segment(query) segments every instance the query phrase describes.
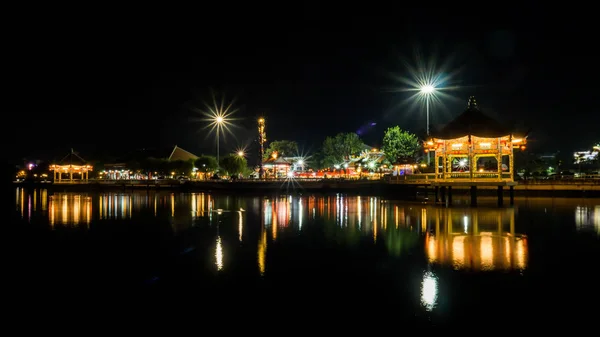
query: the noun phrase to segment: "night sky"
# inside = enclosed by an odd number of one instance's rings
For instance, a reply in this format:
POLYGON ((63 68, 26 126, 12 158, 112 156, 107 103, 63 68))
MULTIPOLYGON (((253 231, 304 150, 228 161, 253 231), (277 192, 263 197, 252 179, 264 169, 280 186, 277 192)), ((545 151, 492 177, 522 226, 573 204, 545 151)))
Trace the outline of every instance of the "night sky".
POLYGON ((600 138, 598 106, 597 34, 585 11, 572 16, 557 9, 505 9, 509 15, 497 8, 410 9, 388 5, 377 8, 324 8, 314 4, 297 8, 269 5, 241 8, 228 4, 220 8, 205 8, 191 16, 181 7, 182 14, 152 13, 122 14, 114 18, 114 12, 80 15, 39 13, 25 17, 5 46, 5 81, 9 88, 3 103, 9 119, 8 132, 18 139, 9 141, 9 158, 58 158, 73 148, 86 159, 108 154, 121 154, 137 148, 178 145, 195 153, 214 154, 214 141, 202 131, 203 124, 192 119, 199 117, 191 108, 210 98, 211 91, 236 99, 238 126, 222 145, 222 154, 253 142, 256 118, 266 117, 268 140, 296 139, 305 152, 315 151, 327 135, 355 131, 368 124, 378 123, 365 131, 363 138, 369 145, 378 146, 386 128, 395 124, 418 134, 426 128, 425 110, 400 104, 410 95, 397 90, 409 87, 396 78, 410 77, 404 62, 415 64, 417 50, 425 58, 448 64, 442 71, 456 73, 448 84, 458 88, 445 92, 452 96, 431 109, 432 125, 447 123, 465 109, 468 97, 474 94, 482 111, 495 118, 531 129, 529 149, 536 152, 571 151, 588 148, 600 138))

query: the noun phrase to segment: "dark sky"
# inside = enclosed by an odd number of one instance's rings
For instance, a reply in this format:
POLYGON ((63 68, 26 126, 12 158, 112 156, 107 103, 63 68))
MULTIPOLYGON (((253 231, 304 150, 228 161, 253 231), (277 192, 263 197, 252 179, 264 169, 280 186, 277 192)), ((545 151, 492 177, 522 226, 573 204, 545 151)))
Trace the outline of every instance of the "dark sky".
POLYGON ((364 134, 365 142, 377 146, 386 127, 398 125, 413 132, 422 132, 426 126, 424 109, 415 110, 400 104, 408 94, 389 90, 409 87, 394 77, 410 77, 402 61, 415 62, 415 50, 420 50, 422 57, 450 63, 445 72, 459 71, 451 80, 458 89, 446 92, 452 96, 431 110, 433 124, 445 123, 463 111, 469 96, 475 95, 483 112, 501 120, 532 128, 530 148, 533 152, 570 151, 588 147, 600 138, 598 104, 597 36, 591 19, 584 11, 531 8, 453 8, 417 9, 388 5, 381 7, 344 7, 328 8, 315 4, 287 8, 270 3, 260 7, 230 3, 217 8, 180 8, 174 12, 159 9, 127 12, 112 10, 81 9, 78 13, 53 8, 53 15, 43 11, 20 17, 12 35, 5 43, 4 78, 9 88, 3 104, 8 119, 9 157, 59 157, 73 148, 87 159, 105 153, 123 153, 135 148, 178 145, 195 153, 214 153, 214 141, 201 130, 203 124, 191 120, 199 116, 188 108, 210 98, 211 89, 236 100, 238 127, 222 146, 222 154, 253 141, 256 117, 263 115, 267 118, 267 139, 296 139, 305 151, 315 151, 325 136, 355 130, 372 121, 378 125, 364 134))

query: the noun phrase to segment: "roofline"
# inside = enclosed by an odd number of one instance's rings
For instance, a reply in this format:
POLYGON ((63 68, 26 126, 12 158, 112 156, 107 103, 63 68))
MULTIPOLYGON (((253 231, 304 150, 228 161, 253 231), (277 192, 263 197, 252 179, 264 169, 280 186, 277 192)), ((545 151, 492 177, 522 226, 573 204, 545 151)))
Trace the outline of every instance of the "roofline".
MULTIPOLYGON (((460 136, 456 137, 448 138, 441 137, 434 135, 429 136, 425 141, 430 140, 428 139, 435 140, 433 139, 443 140, 447 140, 445 141, 452 140, 467 137, 488 138, 498 138, 511 137, 515 137, 516 135, 512 132, 501 136, 494 137, 486 136, 481 136, 474 134, 467 134, 460 136)), ((528 137, 526 136, 522 137, 519 137, 525 139, 528 137)))
POLYGON ((170 161, 173 155, 177 149, 178 148, 182 151, 188 154, 198 158, 198 156, 182 148, 175 145, 168 159, 170 161))

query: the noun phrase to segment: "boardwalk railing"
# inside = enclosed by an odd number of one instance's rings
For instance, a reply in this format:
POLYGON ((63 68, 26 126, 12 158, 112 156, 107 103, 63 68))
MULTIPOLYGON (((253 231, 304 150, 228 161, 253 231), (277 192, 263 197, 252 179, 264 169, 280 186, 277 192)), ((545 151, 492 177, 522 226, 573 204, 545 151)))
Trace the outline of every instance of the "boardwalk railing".
POLYGON ((511 179, 510 173, 503 173, 500 175, 496 173, 474 173, 454 172, 452 173, 447 173, 445 179, 443 174, 430 173, 426 174, 414 174, 395 176, 389 177, 388 182, 393 183, 402 183, 409 184, 438 182, 441 181, 450 182, 457 181, 455 182, 465 181, 481 182, 490 181, 507 181, 511 179))

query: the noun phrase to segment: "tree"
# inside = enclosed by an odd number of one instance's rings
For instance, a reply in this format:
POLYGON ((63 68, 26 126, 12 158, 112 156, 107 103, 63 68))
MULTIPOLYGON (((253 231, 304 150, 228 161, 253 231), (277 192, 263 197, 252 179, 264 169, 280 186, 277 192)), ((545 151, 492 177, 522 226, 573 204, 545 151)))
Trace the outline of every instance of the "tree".
POLYGON ((342 163, 345 160, 350 158, 351 156, 359 154, 364 149, 364 144, 356 133, 340 133, 333 137, 327 137, 323 143, 322 152, 322 165, 325 167, 330 167, 334 165, 342 163))
POLYGON ((247 167, 247 163, 246 159, 235 154, 231 154, 221 159, 220 167, 222 168, 231 176, 239 174, 245 172, 247 167))
POLYGON ((195 167, 202 172, 206 173, 215 171, 218 167, 218 164, 216 158, 212 156, 207 156, 203 155, 196 159, 194 163, 195 167))
POLYGON ((277 152, 278 156, 287 157, 296 156, 298 152, 298 146, 295 141, 283 140, 278 141, 272 141, 269 145, 264 154, 264 159, 268 159, 272 154, 273 152, 277 152))
POLYGON ((407 131, 402 130, 398 125, 387 129, 384 135, 382 145, 383 143, 382 149, 391 163, 395 163, 399 161, 407 161, 415 158, 420 148, 420 144, 417 136, 407 131))
POLYGON ((164 159, 149 157, 142 161, 140 164, 141 169, 147 173, 152 173, 154 176, 154 172, 157 172, 159 174, 163 174, 169 171, 168 162, 164 159))
POLYGON ((169 162, 169 167, 171 171, 171 172, 175 172, 176 175, 182 174, 183 175, 188 175, 192 172, 194 165, 194 163, 190 161, 178 160, 173 161, 169 162))

